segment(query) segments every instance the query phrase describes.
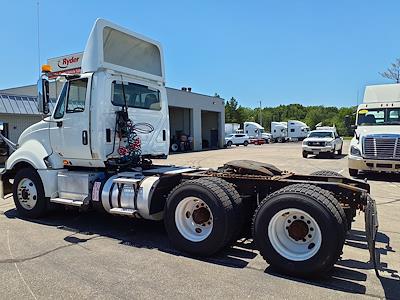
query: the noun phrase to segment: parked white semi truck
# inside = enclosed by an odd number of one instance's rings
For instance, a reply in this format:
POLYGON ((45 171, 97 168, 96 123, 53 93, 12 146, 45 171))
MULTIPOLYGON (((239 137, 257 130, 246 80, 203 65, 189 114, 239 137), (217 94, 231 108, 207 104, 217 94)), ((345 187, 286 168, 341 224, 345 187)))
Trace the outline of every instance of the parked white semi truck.
POLYGON ((350 176, 357 176, 360 171, 389 172, 400 172, 400 84, 386 84, 382 85, 366 86, 363 103, 359 105, 357 111, 354 137, 351 140, 348 159, 348 165, 350 176))
POLYGON ((303 122, 296 120, 288 120, 287 123, 287 135, 290 140, 299 140, 301 141, 305 139, 308 135, 310 131, 310 129, 308 125, 303 122))
POLYGON ((274 142, 280 142, 278 143, 286 142, 288 138, 287 135, 287 123, 285 122, 271 122, 271 132, 274 142))
POLYGON ((217 170, 208 170, 152 164, 151 158, 166 157, 169 149, 168 111, 162 50, 160 43, 99 18, 92 29, 83 55, 82 74, 64 76, 66 81, 52 113, 48 110, 48 81, 45 74, 39 82, 39 107, 44 116, 43 120, 25 130, 19 139, 16 149, 8 159, 1 174, 1 185, 6 193, 12 188, 13 197, 19 215, 28 218, 39 218, 50 212, 54 205, 74 206, 83 209, 95 209, 112 214, 155 220, 163 219, 169 239, 178 248, 193 255, 206 256, 214 254, 242 235, 243 226, 250 226, 255 245, 267 262, 280 272, 303 277, 329 272, 341 254, 346 235, 357 209, 365 210, 367 238, 372 261, 375 259, 375 236, 377 229, 375 201, 369 196, 369 186, 366 182, 352 180, 331 172, 301 175, 282 171, 268 164, 241 160, 226 163, 217 170))

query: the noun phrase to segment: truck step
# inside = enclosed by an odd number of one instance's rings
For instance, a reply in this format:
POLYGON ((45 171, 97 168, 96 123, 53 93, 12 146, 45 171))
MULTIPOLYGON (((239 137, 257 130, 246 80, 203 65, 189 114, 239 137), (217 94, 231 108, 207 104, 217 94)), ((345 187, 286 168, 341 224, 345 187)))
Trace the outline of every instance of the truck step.
POLYGON ((129 216, 134 216, 137 211, 138 210, 127 208, 113 208, 109 211, 111 214, 115 214, 129 216))
POLYGON ((83 201, 77 200, 68 199, 64 198, 51 198, 50 201, 51 202, 66 205, 75 206, 79 207, 83 205, 83 201))
POLYGON ((126 184, 136 184, 142 180, 140 179, 130 178, 126 178, 122 177, 121 178, 117 178, 113 179, 113 180, 114 183, 123 184, 121 183, 126 184))

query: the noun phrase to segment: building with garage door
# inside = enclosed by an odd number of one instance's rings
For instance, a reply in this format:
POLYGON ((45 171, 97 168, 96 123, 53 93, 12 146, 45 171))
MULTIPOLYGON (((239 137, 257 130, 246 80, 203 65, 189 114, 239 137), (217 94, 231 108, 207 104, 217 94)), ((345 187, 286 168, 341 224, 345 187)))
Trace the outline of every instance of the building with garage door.
MULTIPOLYGON (((224 139, 225 116, 224 107, 224 100, 220 98, 200 94, 192 92, 190 88, 182 89, 167 88, 167 94, 169 103, 171 143, 174 147, 175 151, 199 150, 220 148, 223 147, 224 139)), ((41 116, 37 110, 36 101, 36 85, 25 86, 0 90, 0 121, 4 123, 3 133, 12 141, 16 143, 20 134, 30 125, 41 120, 41 116)), ((50 85, 51 96, 55 98, 62 88, 60 83, 50 85)), ((0 154, 5 151, 0 147, 0 154)))

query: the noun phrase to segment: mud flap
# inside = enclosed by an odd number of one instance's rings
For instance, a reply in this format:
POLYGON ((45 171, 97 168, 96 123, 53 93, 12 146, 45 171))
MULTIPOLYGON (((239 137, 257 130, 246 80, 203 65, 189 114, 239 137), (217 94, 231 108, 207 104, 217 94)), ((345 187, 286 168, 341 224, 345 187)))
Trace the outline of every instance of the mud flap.
POLYGON ((375 200, 370 197, 370 195, 367 195, 367 205, 365 211, 365 227, 366 237, 370 254, 370 262, 372 262, 375 270, 376 275, 379 276, 378 268, 377 264, 376 241, 376 236, 378 232, 378 220, 376 204, 375 200))

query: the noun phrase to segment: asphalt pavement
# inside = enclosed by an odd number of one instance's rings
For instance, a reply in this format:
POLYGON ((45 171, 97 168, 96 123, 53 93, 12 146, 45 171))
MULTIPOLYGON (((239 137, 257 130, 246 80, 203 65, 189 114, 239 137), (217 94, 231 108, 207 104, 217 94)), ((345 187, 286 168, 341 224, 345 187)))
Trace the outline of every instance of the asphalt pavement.
MULTIPOLYGON (((330 298, 379 298, 400 299, 400 176, 382 175, 365 175, 371 185, 372 195, 377 201, 380 226, 377 242, 379 260, 380 278, 376 277, 369 256, 365 239, 363 214, 358 215, 346 242, 341 260, 336 265, 332 273, 315 280, 301 280, 276 274, 258 254, 250 240, 240 240, 232 247, 213 257, 205 259, 194 258, 174 249, 169 243, 162 223, 137 220, 91 212, 78 212, 74 210, 54 213, 40 220, 27 220, 19 218, 10 194, 0 201, 0 299, 184 299, 217 299, 226 298, 241 299, 250 298, 257 299, 276 298, 280 299, 309 298, 313 299, 330 298)), ((271 163, 282 169, 308 174, 314 171, 326 169, 337 171, 348 177, 346 154, 332 159, 311 157, 307 159, 301 158, 301 143, 288 143, 242 147, 234 147, 228 149, 171 155, 167 160, 161 160, 157 163, 215 168, 232 159, 250 159, 271 163)))

